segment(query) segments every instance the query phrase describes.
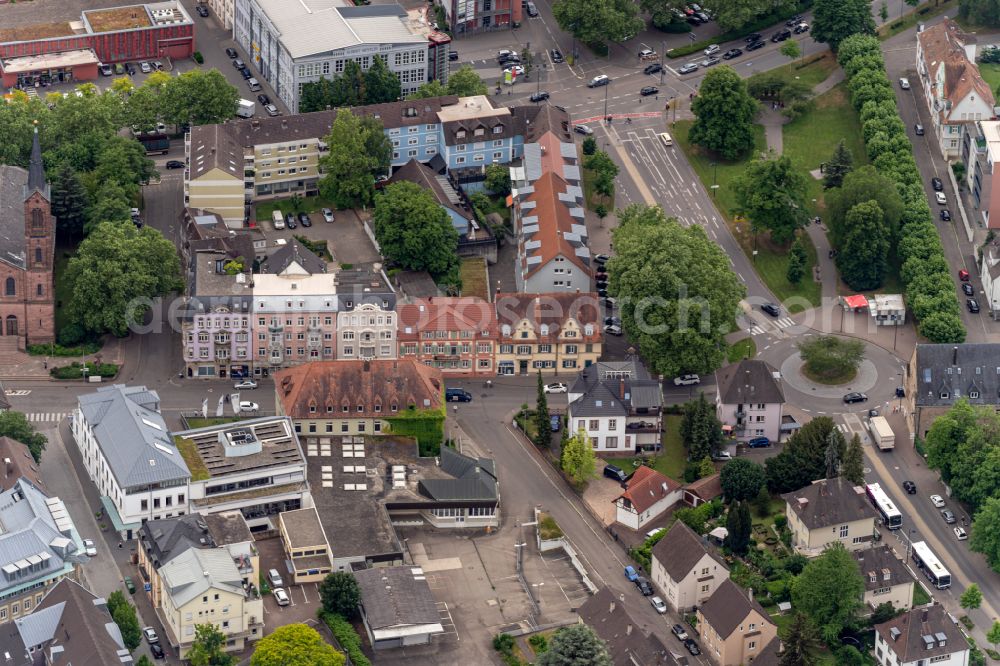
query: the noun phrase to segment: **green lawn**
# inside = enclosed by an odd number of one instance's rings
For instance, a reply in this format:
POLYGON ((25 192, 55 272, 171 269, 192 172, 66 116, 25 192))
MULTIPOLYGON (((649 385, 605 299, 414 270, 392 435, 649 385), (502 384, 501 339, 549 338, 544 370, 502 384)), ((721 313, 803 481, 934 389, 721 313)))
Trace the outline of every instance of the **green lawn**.
POLYGON ((745 358, 753 358, 756 354, 756 345, 754 339, 749 337, 739 340, 728 348, 728 359, 730 363, 736 363, 745 358))
POLYGON ((806 274, 797 285, 787 281, 788 254, 782 251, 777 251, 762 244, 759 245, 756 258, 751 257, 759 275, 791 315, 819 305, 821 297, 821 284, 813 280, 813 268, 817 260, 816 250, 809 236, 803 233, 802 237, 807 256, 806 274))
MULTIPOLYGON (((261 202, 256 205, 256 218, 258 222, 262 222, 270 220, 275 209, 281 210, 283 214, 294 213, 291 197, 283 199, 261 202)), ((301 201, 301 211, 309 213, 316 212, 324 207, 335 208, 332 202, 319 196, 314 196, 310 197, 303 197, 301 201)))
POLYGON ((462 259, 460 265, 460 275, 462 283, 462 294, 465 296, 474 296, 489 301, 489 287, 487 283, 487 270, 485 258, 477 257, 468 257, 462 259))
POLYGON ((826 52, 821 56, 811 56, 768 71, 768 75, 778 75, 786 79, 797 79, 813 87, 825 80, 838 66, 835 58, 830 52, 826 52))
MULTIPOLYGON (((680 435, 679 430, 682 417, 678 415, 664 415, 663 419, 665 431, 663 437, 663 451, 653 459, 653 468, 670 478, 677 480, 683 480, 684 469, 686 464, 686 453, 680 435)), ((607 462, 618 466, 630 474, 640 462, 649 457, 635 456, 619 458, 604 458, 607 462)))
POLYGON ((912 603, 912 607, 922 606, 929 603, 933 600, 924 589, 922 585, 917 581, 914 586, 914 591, 912 603))
POLYGON ((981 63, 979 66, 980 72, 983 78, 992 90, 996 91, 1000 86, 1000 64, 992 63, 981 63))

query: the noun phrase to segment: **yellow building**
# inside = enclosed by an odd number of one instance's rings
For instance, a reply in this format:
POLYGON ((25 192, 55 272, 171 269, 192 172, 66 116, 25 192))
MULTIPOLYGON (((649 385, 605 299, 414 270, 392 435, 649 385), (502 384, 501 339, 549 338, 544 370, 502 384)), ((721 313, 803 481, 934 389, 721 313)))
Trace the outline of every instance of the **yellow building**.
POLYGON ((242 576, 228 550, 224 548, 201 549, 189 548, 160 568, 159 574, 163 587, 163 594, 157 612, 167 634, 164 638, 179 652, 181 659, 185 657, 195 638, 195 626, 201 624, 212 624, 226 636, 226 650, 240 652, 246 648, 248 642, 262 638, 264 628, 263 603, 256 589, 244 590, 242 576))
POLYGON ((602 339, 599 298, 594 293, 564 293, 518 294, 498 294, 496 300, 497 321, 500 331, 496 366, 500 375, 527 374, 540 370, 544 373, 561 373, 575 375, 578 371, 597 362, 602 352, 602 339))
POLYGON ((309 508, 284 512, 279 515, 279 529, 285 554, 292 565, 292 583, 297 584, 322 581, 332 570, 332 563, 328 542, 316 508, 309 508))
POLYGON ((875 514, 865 495, 863 486, 855 486, 841 477, 833 479, 822 479, 796 491, 781 496, 786 502, 786 513, 794 549, 808 557, 818 556, 829 545, 839 542, 852 551, 867 548, 872 544, 875 528, 875 514))
POLYGON ((753 592, 744 590, 727 578, 703 605, 697 609, 697 627, 702 649, 718 666, 739 666, 755 662, 762 651, 777 637, 777 628, 766 611, 753 598, 753 592))

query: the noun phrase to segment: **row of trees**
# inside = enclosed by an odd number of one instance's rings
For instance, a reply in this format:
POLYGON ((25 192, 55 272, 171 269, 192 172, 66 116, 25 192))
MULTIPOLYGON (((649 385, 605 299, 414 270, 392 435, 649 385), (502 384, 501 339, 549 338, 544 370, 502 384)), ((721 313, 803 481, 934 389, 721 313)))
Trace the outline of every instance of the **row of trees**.
POLYGON ((849 444, 830 417, 822 416, 813 419, 807 423, 788 440, 781 453, 765 461, 765 472, 768 488, 775 493, 790 492, 806 486, 818 479, 841 476, 854 484, 862 484, 864 479, 863 456, 860 440, 856 434, 849 444))
POLYGON ((994 27, 1000 26, 1000 10, 995 0, 959 0, 959 17, 980 25, 994 27))
POLYGON ((1000 572, 1000 416, 992 408, 971 405, 962 399, 946 413, 935 420, 925 440, 929 466, 940 471, 942 479, 951 489, 953 497, 969 506, 974 516, 970 539, 970 547, 984 554, 991 567, 1000 572))
POLYGON ((746 290, 733 271, 725 254, 698 225, 684 227, 674 218, 668 218, 661 207, 633 204, 619 212, 619 226, 612 232, 615 255, 607 264, 611 276, 609 293, 619 299, 624 328, 654 373, 671 377, 685 372, 708 373, 718 368, 726 357, 725 335, 735 328, 735 318, 746 290))
MULTIPOLYGON (((880 218, 888 234, 895 209, 899 211, 897 255, 902 264, 901 272, 909 305, 920 323, 919 333, 934 343, 959 342, 965 340, 965 330, 960 319, 955 287, 937 230, 931 219, 930 210, 905 128, 898 114, 895 96, 887 76, 878 38, 858 33, 839 42, 838 59, 847 76, 852 102, 860 115, 867 153, 875 173, 883 177, 882 185, 891 183, 902 205, 893 198, 870 191, 867 199, 848 198, 842 192, 843 230, 845 239, 869 216, 880 218), (858 203, 870 203, 848 220, 848 216, 858 203)), ((861 242, 856 230, 855 246, 861 242)))

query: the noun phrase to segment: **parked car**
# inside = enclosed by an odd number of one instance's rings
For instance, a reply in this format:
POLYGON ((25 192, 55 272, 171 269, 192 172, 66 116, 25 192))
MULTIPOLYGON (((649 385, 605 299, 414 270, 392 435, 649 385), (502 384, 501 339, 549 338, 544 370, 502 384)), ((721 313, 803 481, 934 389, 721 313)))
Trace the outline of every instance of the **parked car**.
POLYGON ((640 592, 645 596, 651 596, 655 593, 650 582, 647 578, 640 576, 635 582, 636 585, 640 592))
POLYGON ((764 47, 767 43, 762 40, 759 40, 749 43, 746 48, 746 51, 754 51, 764 47))
POLYGON ((970 277, 968 271, 964 269, 960 269, 958 272, 958 276, 960 280, 964 282, 969 281, 970 277))
POLYGON ((968 537, 965 529, 961 527, 953 527, 953 531, 955 535, 958 540, 966 540, 968 537))
POLYGON ((538 17, 539 13, 534 3, 529 1, 526 6, 526 11, 529 17, 538 17))
POLYGON ((290 604, 290 599, 288 595, 284 589, 279 587, 274 589, 272 593, 276 601, 279 606, 286 606, 290 604))
POLYGON ((154 659, 160 660, 165 658, 165 653, 162 647, 159 643, 149 645, 150 651, 154 659))
POLYGON ((303 211, 298 214, 298 219, 302 226, 307 228, 313 226, 309 215, 303 211))
POLYGON ((446 388, 445 397, 448 402, 471 402, 473 397, 469 391, 461 388, 451 387, 453 388, 446 388))
POLYGON ((149 63, 144 61, 140 63, 140 71, 145 74, 151 73, 152 69, 149 63))
POLYGON ((764 448, 769 447, 771 443, 769 438, 761 436, 762 437, 756 437, 748 440, 747 445, 750 448, 764 448))
POLYGON ((497 60, 501 61, 512 57, 519 58, 518 54, 515 51, 507 49, 501 49, 497 54, 497 60))
POLYGON ((268 578, 269 582, 274 588, 283 587, 283 581, 281 576, 277 569, 272 568, 268 572, 268 578))
POLYGON ((969 296, 973 296, 975 292, 971 284, 967 282, 962 282, 962 290, 965 295, 969 296))
POLYGON ((271 104, 271 100, 270 100, 268 95, 261 93, 256 96, 257 101, 263 106, 271 104))
POLYGON ((648 65, 644 68, 643 73, 647 75, 655 74, 663 71, 663 66, 659 63, 655 63, 648 65))
POLYGON ((235 59, 239 56, 237 52, 234 48, 230 47, 229 47, 225 49, 225 51, 226 55, 231 59, 235 59))
POLYGON ((935 192, 935 198, 936 202, 940 205, 947 205, 947 200, 946 195, 942 192, 935 192))
POLYGON ((605 254, 598 254, 594 256, 594 261, 599 264, 605 264, 610 258, 610 256, 605 254))
POLYGON ((116 75, 124 75, 125 73, 125 66, 121 63, 116 63, 114 66, 114 71, 116 75))
POLYGON ((636 430, 655 427, 655 423, 651 422, 641 421, 637 421, 626 424, 626 430, 636 430))
POLYGON ((624 574, 629 581, 634 582, 638 579, 638 575, 636 571, 633 566, 627 565, 624 569, 624 574))
POLYGON ((612 325, 616 325, 621 326, 621 319, 618 317, 611 316, 613 317, 606 317, 604 320, 604 324, 609 326, 612 325))
POLYGON ((622 329, 620 325, 614 324, 604 326, 604 332, 610 335, 618 337, 622 335, 622 329))
POLYGON ((667 607, 664 601, 658 596, 653 596, 650 600, 651 604, 658 613, 663 614, 667 613, 667 607))
POLYGON ((701 654, 700 650, 697 644, 694 640, 690 638, 684 641, 684 645, 687 650, 691 655, 696 656, 701 654))
POLYGON ((96 547, 94 541, 90 539, 84 539, 83 542, 85 553, 88 557, 93 557, 97 555, 96 547))
POLYGON ((944 509, 940 512, 943 518, 947 524, 954 524, 957 520, 954 514, 950 509, 944 509))
POLYGON ((151 645, 159 642, 158 637, 153 627, 147 626, 142 629, 142 633, 147 642, 151 645))
POLYGON ((594 134, 594 130, 589 127, 585 125, 581 125, 577 124, 573 128, 575 132, 584 135, 590 135, 594 134))
POLYGON ((133 580, 129 576, 125 576, 123 580, 126 587, 130 594, 135 594, 136 590, 133 580))
POLYGON ((644 86, 640 91, 640 95, 644 97, 654 95, 659 93, 659 89, 654 86, 644 86))
POLYGON ((166 169, 177 169, 184 168, 184 162, 177 160, 168 160, 165 164, 166 169))
POLYGON ((692 62, 684 65, 677 69, 678 73, 683 75, 691 73, 697 71, 699 67, 698 63, 692 62))
POLYGON ((910 91, 911 87, 910 83, 906 77, 900 77, 899 82, 901 89, 910 91))
POLYGON ((335 220, 333 212, 330 208, 322 208, 321 213, 323 217, 325 222, 331 223, 335 220))
POLYGON ((521 76, 526 72, 523 66, 519 64, 511 64, 503 68, 503 72, 512 74, 515 76, 521 76))
POLYGON ((931 494, 929 498, 935 508, 941 508, 945 507, 945 501, 941 496, 936 494, 931 494))
POLYGON ((560 382, 547 384, 543 387, 544 393, 548 394, 551 393, 555 394, 558 393, 566 393, 568 389, 567 384, 560 382))
POLYGON ((612 80, 606 75, 602 74, 594 77, 587 85, 590 88, 601 87, 609 84, 612 80))
POLYGON ((931 181, 932 187, 934 191, 943 191, 943 183, 941 179, 937 177, 932 177, 931 181))
POLYGON ((950 211, 947 209, 941 209, 939 216, 942 221, 951 221, 952 217, 950 211))
MULTIPOLYGON (((622 483, 626 481, 627 477, 626 473, 619 467, 610 464, 605 466, 603 473, 605 477, 613 479, 622 483)), ((632 567, 627 567, 628 569, 632 567)))
POLYGON ((924 136, 925 133, 922 124, 919 124, 919 123, 914 125, 914 129, 915 135, 920 136, 924 136))
POLYGON ((754 32, 745 37, 745 43, 749 44, 761 41, 762 39, 762 34, 754 32))
POLYGON ((972 298, 968 298, 966 304, 968 309, 970 313, 980 313, 980 307, 977 301, 972 298))
POLYGON ((761 306, 761 311, 762 311, 774 317, 781 317, 781 311, 779 306, 775 304, 771 303, 766 303, 761 306))
POLYGON ((134 76, 136 73, 134 66, 128 63, 124 66, 126 71, 129 76, 134 76))
POLYGON ((560 415, 556 414, 552 414, 550 417, 550 428, 553 433, 560 432, 562 423, 560 415))
POLYGON ((285 222, 288 229, 294 229, 298 227, 295 216, 291 213, 287 213, 285 217, 285 222))
POLYGON ((792 36, 792 32, 787 29, 783 29, 773 35, 770 40, 773 44, 774 43, 782 42, 788 39, 792 36))
POLYGON ((197 13, 202 17, 209 17, 209 11, 207 7, 203 5, 197 5, 196 8, 197 13))
POLYGON ((712 461, 726 462, 732 460, 733 458, 732 454, 728 451, 720 451, 712 455, 712 461))
POLYGON ((683 625, 678 623, 672 626, 671 631, 679 640, 684 641, 688 639, 689 637, 683 625))
POLYGON ((112 76, 113 72, 113 67, 109 64, 101 64, 99 68, 101 76, 112 76))
POLYGON ((743 50, 739 48, 734 48, 725 52, 722 56, 723 60, 728 60, 739 56, 743 54, 743 50))
POLYGON ((795 15, 788 19, 785 23, 786 27, 790 27, 794 26, 802 21, 802 15, 795 15))
POLYGON ((802 22, 793 28, 793 34, 802 34, 809 31, 810 27, 808 23, 802 22))
POLYGON ((268 104, 264 106, 266 112, 270 117, 274 117, 280 115, 280 112, 277 107, 273 104, 268 104))
POLYGON ((251 412, 255 412, 259 411, 259 406, 257 403, 249 401, 240 401, 239 405, 241 413, 245 411, 251 412))
POLYGON ((696 374, 685 374, 678 377, 674 378, 673 382, 675 386, 686 386, 695 385, 700 383, 700 377, 696 374))
POLYGON ((642 48, 638 53, 638 57, 641 59, 653 59, 657 57, 656 53, 652 50, 647 48, 642 48))
POLYGON ((251 379, 245 379, 234 384, 234 390, 253 390, 258 388, 257 382, 251 379))
POLYGON ((915 483, 909 480, 905 480, 902 484, 903 489, 909 494, 916 494, 917 490, 915 483))
POLYGON ((850 404, 862 402, 866 402, 867 398, 866 394, 859 392, 853 392, 846 394, 843 398, 844 404, 850 404))
POLYGON ((450 50, 448 56, 449 61, 458 61, 459 59, 459 54, 458 52, 454 50, 450 50))
POLYGON ((564 63, 564 57, 558 49, 552 48, 554 49, 550 49, 550 56, 553 63, 564 63))
POLYGON ((539 102, 544 101, 549 99, 550 93, 546 91, 542 91, 534 93, 530 96, 530 102, 539 102))

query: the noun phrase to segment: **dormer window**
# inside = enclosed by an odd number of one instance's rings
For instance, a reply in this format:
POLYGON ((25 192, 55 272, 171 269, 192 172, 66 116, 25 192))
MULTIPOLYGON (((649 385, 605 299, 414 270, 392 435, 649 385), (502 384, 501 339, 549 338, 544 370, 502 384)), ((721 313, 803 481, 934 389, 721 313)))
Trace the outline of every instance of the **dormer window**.
POLYGON ((949 399, 950 395, 948 391, 942 391, 940 394, 940 398, 943 399, 949 399))
POLYGON ((504 129, 503 125, 498 125, 492 128, 494 129, 492 130, 494 134, 502 134, 504 130, 504 129))
POLYGON ((456 133, 456 138, 459 139, 464 139, 466 136, 466 131, 464 130, 458 130, 456 133))
POLYGON ((474 130, 474 136, 480 136, 484 135, 485 131, 484 128, 480 127, 474 130))
POLYGON ((309 406, 309 413, 316 413, 317 409, 317 407, 315 403, 310 403, 309 406))
POLYGON ((510 336, 511 334, 511 326, 508 324, 503 324, 501 328, 502 335, 505 336, 510 336))
POLYGON ((349 406, 347 403, 343 403, 342 406, 342 413, 348 413, 349 411, 349 406))
POLYGON ((969 393, 969 398, 972 399, 977 399, 981 396, 978 390, 971 390, 969 393))
POLYGON ((357 405, 357 411, 358 413, 362 413, 364 411, 364 407, 362 404, 358 404, 360 405, 357 405))
POLYGON ((586 324, 584 328, 585 335, 590 336, 594 334, 594 326, 591 324, 586 324))
POLYGON ((540 327, 540 334, 543 336, 547 336, 549 333, 549 328, 548 324, 541 324, 540 327))

